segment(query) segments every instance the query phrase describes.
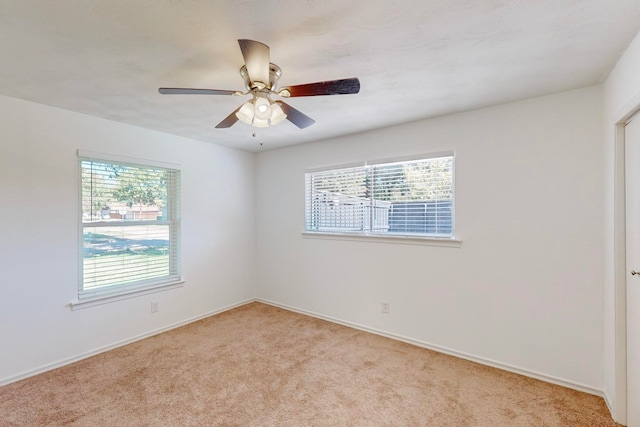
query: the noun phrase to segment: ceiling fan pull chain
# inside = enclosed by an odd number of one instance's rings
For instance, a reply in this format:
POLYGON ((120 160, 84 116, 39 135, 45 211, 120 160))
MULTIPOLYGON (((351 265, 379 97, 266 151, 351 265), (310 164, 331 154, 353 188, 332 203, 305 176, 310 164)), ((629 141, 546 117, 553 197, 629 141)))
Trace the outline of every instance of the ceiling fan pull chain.
MULTIPOLYGON (((255 130, 254 130, 252 134, 252 137, 256 138, 258 136, 255 130)), ((259 141, 260 146, 263 146, 263 141, 261 137, 260 139, 260 143, 259 141)))

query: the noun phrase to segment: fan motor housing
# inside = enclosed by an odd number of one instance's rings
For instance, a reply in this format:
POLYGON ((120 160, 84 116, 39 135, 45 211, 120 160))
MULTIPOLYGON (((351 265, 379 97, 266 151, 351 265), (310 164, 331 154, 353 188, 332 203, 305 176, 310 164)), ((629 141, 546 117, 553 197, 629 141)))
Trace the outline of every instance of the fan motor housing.
POLYGON ((244 81, 245 88, 249 91, 255 89, 264 89, 275 90, 277 86, 277 83, 282 73, 280 67, 270 62, 269 67, 269 82, 261 82, 269 85, 264 88, 260 87, 250 80, 246 66, 247 65, 242 66, 239 72, 244 81))

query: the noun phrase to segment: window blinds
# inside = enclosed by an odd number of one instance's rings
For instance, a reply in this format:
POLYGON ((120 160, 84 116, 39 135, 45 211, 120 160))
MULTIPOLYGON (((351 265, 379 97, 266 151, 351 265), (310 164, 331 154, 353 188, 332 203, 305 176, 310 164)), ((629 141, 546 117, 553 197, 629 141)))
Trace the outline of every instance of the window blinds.
POLYGON ((179 229, 179 205, 180 171, 172 169, 80 158, 81 186, 82 267, 79 294, 80 298, 93 297, 125 290, 139 289, 180 280, 179 229))
POLYGON ((361 166, 307 173, 305 177, 306 185, 306 230, 322 232, 415 235, 442 237, 453 237, 453 155, 433 158, 361 166))

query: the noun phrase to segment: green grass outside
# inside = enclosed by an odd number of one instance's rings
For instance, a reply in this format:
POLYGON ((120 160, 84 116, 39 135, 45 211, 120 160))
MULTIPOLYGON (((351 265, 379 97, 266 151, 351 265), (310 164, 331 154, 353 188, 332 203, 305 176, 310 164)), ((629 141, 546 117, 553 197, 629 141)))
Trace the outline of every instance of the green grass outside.
POLYGON ((164 226, 148 228, 142 227, 117 227, 85 228, 83 237, 84 243, 83 266, 83 288, 88 289, 103 286, 127 283, 170 275, 170 269, 168 227, 164 226))

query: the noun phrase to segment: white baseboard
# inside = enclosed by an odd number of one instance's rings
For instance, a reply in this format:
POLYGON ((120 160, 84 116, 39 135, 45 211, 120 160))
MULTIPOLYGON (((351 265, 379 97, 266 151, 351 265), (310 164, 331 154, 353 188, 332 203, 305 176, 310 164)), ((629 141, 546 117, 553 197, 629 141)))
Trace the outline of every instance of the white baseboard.
POLYGON ((9 377, 0 380, 0 386, 2 386, 46 372, 93 356, 153 336, 185 325, 250 303, 255 302, 255 297, 247 300, 234 304, 176 323, 135 336, 128 339, 95 349, 76 356, 55 362, 9 377))
POLYGON ((9 377, 0 380, 0 387, 44 372, 64 366, 110 350, 162 333, 185 325, 253 302, 259 302, 294 312, 389 338, 467 360, 529 377, 591 394, 604 398, 609 410, 613 414, 611 402, 607 395, 601 390, 579 383, 543 374, 450 349, 440 346, 357 324, 339 319, 260 298, 252 298, 204 314, 118 342, 89 351, 79 355, 52 363, 9 377))
POLYGON ((335 318, 290 306, 261 298, 257 298, 256 301, 284 309, 290 311, 306 315, 342 325, 389 338, 424 348, 457 357, 474 362, 536 379, 568 388, 598 396, 604 398, 604 391, 587 385, 564 379, 555 377, 529 370, 510 365, 450 349, 418 340, 391 333, 335 318))
POLYGON ((604 390, 603 394, 603 398, 608 409, 610 413, 613 417, 614 412, 615 413, 613 409, 614 407, 613 403, 610 398, 610 396, 604 390))
POLYGON ((624 411, 625 410, 617 412, 616 409, 616 405, 615 401, 611 399, 610 395, 605 390, 603 393, 603 397, 609 411, 614 421, 619 424, 625 426, 627 425, 626 414, 624 411))

